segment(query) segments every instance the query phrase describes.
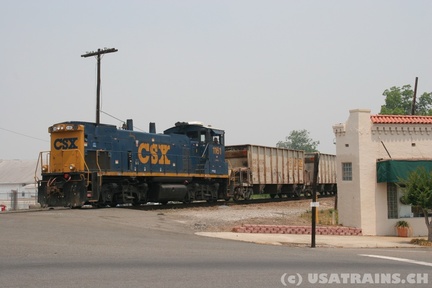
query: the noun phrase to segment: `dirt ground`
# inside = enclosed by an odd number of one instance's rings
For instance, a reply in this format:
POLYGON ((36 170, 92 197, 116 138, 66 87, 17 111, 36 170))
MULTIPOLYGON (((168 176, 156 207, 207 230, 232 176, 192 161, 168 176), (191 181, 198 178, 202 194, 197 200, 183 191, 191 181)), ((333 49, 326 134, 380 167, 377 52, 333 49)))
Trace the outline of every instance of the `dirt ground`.
MULTIPOLYGON (((182 209, 168 209, 159 211, 160 215, 164 215, 175 218, 178 222, 183 223, 195 231, 209 231, 213 232, 226 231, 231 231, 234 226, 245 224, 287 225, 310 225, 311 219, 300 215, 310 210, 311 199, 277 202, 250 204, 237 204, 230 202, 221 205, 209 207, 198 207, 182 209)), ((333 197, 319 199, 319 210, 326 210, 334 208, 335 197, 333 197)))

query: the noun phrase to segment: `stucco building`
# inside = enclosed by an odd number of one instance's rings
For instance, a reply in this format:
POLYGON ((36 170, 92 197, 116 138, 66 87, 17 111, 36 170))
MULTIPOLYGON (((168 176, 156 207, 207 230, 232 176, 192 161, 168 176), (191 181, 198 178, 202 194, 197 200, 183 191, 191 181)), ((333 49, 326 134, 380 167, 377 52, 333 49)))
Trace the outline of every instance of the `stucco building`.
POLYGON ((343 225, 361 228, 364 235, 397 235, 394 226, 398 219, 403 218, 411 225, 411 236, 422 236, 427 235, 427 228, 422 214, 413 207, 401 203, 400 198, 402 194, 401 188, 397 184, 400 179, 419 166, 424 165, 432 168, 432 117, 426 116, 392 115, 371 115, 370 110, 364 109, 350 110, 350 114, 346 122, 334 125, 333 129, 336 139, 337 172, 338 194, 338 201, 339 223, 343 225))

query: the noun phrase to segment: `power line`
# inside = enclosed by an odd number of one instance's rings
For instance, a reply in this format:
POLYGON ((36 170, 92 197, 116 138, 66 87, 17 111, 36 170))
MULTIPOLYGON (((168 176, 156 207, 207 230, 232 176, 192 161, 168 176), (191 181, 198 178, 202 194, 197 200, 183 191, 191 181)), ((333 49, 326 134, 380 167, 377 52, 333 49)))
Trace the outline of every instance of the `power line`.
MULTIPOLYGON (((100 112, 106 115, 111 117, 112 118, 117 120, 123 123, 125 123, 124 120, 118 118, 102 110, 100 110, 100 112)), ((144 130, 139 128, 140 127, 132 126, 136 129, 142 132, 144 132, 144 130)))
POLYGON ((31 136, 21 133, 7 129, 0 127, 0 129, 14 134, 29 138, 45 142, 49 142, 49 141, 35 137, 31 136))
POLYGON ((100 112, 109 116, 112 118, 117 120, 123 123, 124 123, 124 120, 118 118, 102 110, 100 110, 100 112))

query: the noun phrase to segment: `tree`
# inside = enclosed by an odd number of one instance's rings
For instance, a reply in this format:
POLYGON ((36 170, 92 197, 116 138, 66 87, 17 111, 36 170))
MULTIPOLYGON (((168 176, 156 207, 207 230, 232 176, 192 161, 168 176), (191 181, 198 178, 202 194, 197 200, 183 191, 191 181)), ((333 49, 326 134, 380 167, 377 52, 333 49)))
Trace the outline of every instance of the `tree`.
POLYGON ((299 150, 303 150, 307 152, 317 152, 317 146, 318 146, 320 142, 318 141, 314 141, 309 137, 309 133, 307 130, 303 129, 304 130, 294 130, 290 132, 289 136, 286 137, 285 141, 279 141, 276 145, 276 147, 281 148, 285 148, 299 150))
POLYGON ((403 190, 404 194, 402 198, 402 203, 410 204, 419 208, 423 211, 424 216, 426 225, 428 229, 428 241, 432 241, 432 219, 429 219, 428 213, 431 208, 432 210, 432 173, 426 170, 426 168, 422 166, 411 172, 405 180, 401 180, 401 186, 403 190))
MULTIPOLYGON (((414 91, 412 90, 410 85, 405 85, 401 87, 403 88, 393 86, 389 89, 387 89, 383 92, 383 96, 385 96, 385 104, 381 106, 381 110, 379 114, 386 115, 410 115, 412 111, 412 104, 414 95, 414 91)), ((432 92, 424 92, 421 96, 417 98, 415 107, 414 111, 415 115, 432 115, 432 92)))

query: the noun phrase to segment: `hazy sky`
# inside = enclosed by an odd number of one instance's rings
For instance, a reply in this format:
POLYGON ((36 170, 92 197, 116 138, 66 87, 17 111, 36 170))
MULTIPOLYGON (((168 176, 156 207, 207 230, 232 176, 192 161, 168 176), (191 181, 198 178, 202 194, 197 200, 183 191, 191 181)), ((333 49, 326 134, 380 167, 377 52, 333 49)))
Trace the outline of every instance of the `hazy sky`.
MULTIPOLYGON (((322 153, 335 153, 333 125, 347 120, 350 109, 365 108, 377 114, 384 103, 383 91, 392 86, 414 85, 415 77, 419 77, 418 93, 432 92, 432 1, 323 1, 234 1, 187 0, 119 1, 0 0, 0 93, 2 101, 0 111, 0 159, 37 159, 39 151, 49 150, 48 127, 55 123, 74 120, 95 121, 96 93, 96 58, 80 58, 83 53, 105 47, 117 48, 118 52, 105 55, 102 60, 102 111, 123 120, 132 118, 136 127, 148 132, 148 122, 155 122, 158 133, 168 128, 178 121, 200 121, 225 130, 227 144, 252 144, 274 146, 293 130, 308 129, 311 139, 320 141, 318 148, 322 153)), ((101 113, 101 122, 120 126, 122 122, 101 113)))

